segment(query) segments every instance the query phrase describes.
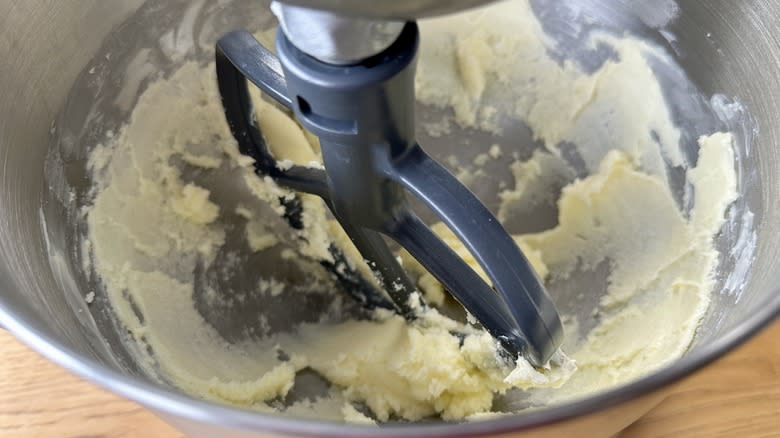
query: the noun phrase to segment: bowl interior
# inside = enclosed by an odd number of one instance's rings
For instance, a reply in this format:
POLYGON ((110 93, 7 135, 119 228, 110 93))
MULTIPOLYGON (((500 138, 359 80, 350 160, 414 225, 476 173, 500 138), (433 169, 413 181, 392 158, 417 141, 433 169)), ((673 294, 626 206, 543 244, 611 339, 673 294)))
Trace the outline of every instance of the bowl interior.
MULTIPOLYGON (((78 11, 54 4, 44 12, 23 2, 0 14, 6 18, 0 48, 7 68, 0 70, 0 163, 4 162, 0 188, 0 316, 26 324, 71 351, 110 368, 174 391, 163 375, 138 360, 138 351, 114 316, 100 280, 85 265, 83 207, 93 200, 92 181, 86 165, 90 149, 126 123, 141 92, 157 77, 170 75, 188 60, 205 65, 212 60, 214 43, 222 32, 240 27, 260 32, 276 25, 264 2, 235 0, 222 2, 85 2, 78 11), (94 304, 88 305, 83 298, 89 292, 96 292, 94 304), (24 29, 40 29, 33 35, 24 29)), ((677 63, 650 62, 663 88, 672 116, 683 133, 679 145, 687 165, 697 163, 697 137, 722 129, 734 132, 739 199, 727 211, 727 221, 716 240, 721 254, 711 303, 687 354, 693 355, 740 325, 753 324, 757 310, 770 306, 779 307, 780 255, 780 195, 777 111, 780 95, 776 80, 780 67, 779 6, 771 1, 742 2, 712 1, 661 2, 650 7, 630 1, 587 1, 548 0, 531 2, 536 14, 557 49, 552 55, 578 63, 585 69, 597 69, 614 53, 586 48, 583 43, 594 29, 646 38, 672 55, 677 63)), ((497 134, 453 125, 446 136, 433 135, 428 126, 452 111, 420 103, 420 143, 456 173, 475 174, 475 159, 499 142, 507 159, 491 162, 480 177, 469 179, 469 185, 494 211, 499 209, 498 187, 512 182, 508 158, 526 159, 542 146, 528 126, 516 123, 497 134)), ((295 304, 263 296, 241 307, 217 308, 203 304, 201 314, 228 340, 240 341, 249 328, 273 332, 288 330, 294 323, 318 319, 333 296, 303 293, 295 304), (261 325, 255 316, 269 316, 261 325)), ((309 284, 316 275, 290 266, 277 252, 259 255, 237 252, 238 266, 264 266, 258 271, 207 269, 203 280, 228 297, 270 272, 283 272, 288 284, 309 284)), ((576 319, 582 332, 594 327, 599 295, 578 296, 582 288, 603 291, 606 273, 597 271, 549 285, 560 311, 576 319)), ((506 225, 513 232, 537 232, 556 225, 558 212, 553 202, 514 216, 506 225)), ((685 184, 672 166, 667 177, 682 208, 685 184)), ((569 179, 585 176, 589 170, 584 163, 569 179)))

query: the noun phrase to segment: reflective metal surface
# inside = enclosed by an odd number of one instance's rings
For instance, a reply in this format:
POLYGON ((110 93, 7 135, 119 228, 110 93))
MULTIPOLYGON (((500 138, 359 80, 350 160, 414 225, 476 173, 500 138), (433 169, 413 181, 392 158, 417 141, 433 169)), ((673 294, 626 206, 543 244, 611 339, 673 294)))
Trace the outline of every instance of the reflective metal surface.
MULTIPOLYGON (((95 281, 83 274, 74 247, 74 225, 79 223, 79 210, 73 206, 83 202, 85 145, 94 144, 101 130, 116 129, 128 114, 140 89, 156 74, 169 72, 186 55, 204 61, 212 59, 214 39, 228 28, 252 26, 259 30, 274 25, 270 12, 258 13, 261 1, 249 0, 232 3, 175 1, 162 2, 81 0, 71 2, 10 0, 0 4, 0 170, 0 324, 52 360, 99 385, 144 404, 193 436, 261 436, 289 434, 315 436, 434 436, 503 435, 518 431, 550 436, 575 431, 581 435, 611 435, 651 408, 663 395, 668 385, 725 353, 776 317, 780 308, 780 122, 780 1, 733 1, 722 0, 641 2, 625 0, 540 0, 533 3, 549 34, 575 55, 582 28, 571 25, 578 22, 648 36, 677 55, 688 76, 706 95, 719 94, 736 98, 749 110, 749 116, 738 111, 728 117, 737 135, 740 200, 732 210, 743 226, 725 229, 718 242, 723 254, 713 302, 690 351, 674 364, 643 379, 589 399, 495 420, 457 425, 443 423, 369 428, 261 415, 193 399, 168 386, 159 376, 145 374, 134 362, 102 296, 88 309, 82 297, 95 281), (133 54, 146 47, 152 53, 159 70, 145 71, 133 62, 133 54), (756 251, 745 254, 739 242, 752 237, 756 251)), ((409 13, 432 13, 444 2, 407 0, 372 2, 354 0, 381 16, 409 13)), ((475 150, 451 150, 444 141, 430 142, 433 153, 475 154, 475 150)), ((675 101, 674 114, 685 115, 696 102, 675 101)), ((675 72, 666 71, 662 80, 676 82, 675 72)), ((718 111, 733 110, 724 96, 718 111)), ((704 119, 693 130, 711 128, 704 119)))
POLYGON ((456 12, 489 3, 496 0, 403 0, 385 1, 349 0, 282 0, 287 4, 330 11, 345 15, 350 15, 369 18, 394 19, 404 20, 428 17, 456 12))
POLYGON ((337 13, 300 7, 273 1, 271 7, 287 37, 298 49, 319 60, 333 64, 351 64, 378 54, 388 48, 399 36, 405 24, 403 21, 390 21, 369 19, 357 17, 346 17, 337 13))

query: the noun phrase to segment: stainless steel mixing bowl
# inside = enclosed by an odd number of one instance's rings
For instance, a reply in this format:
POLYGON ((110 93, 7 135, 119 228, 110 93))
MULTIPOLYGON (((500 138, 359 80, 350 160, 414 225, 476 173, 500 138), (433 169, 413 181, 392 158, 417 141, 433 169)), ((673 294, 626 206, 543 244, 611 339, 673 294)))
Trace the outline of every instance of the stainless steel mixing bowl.
MULTIPOLYGON (((142 0, 106 1, 6 0, 0 4, 0 219, 0 323, 27 344, 56 363, 108 389, 143 404, 192 436, 439 436, 510 435, 517 432, 554 436, 571 432, 592 436, 612 434, 631 423, 663 398, 670 385, 738 345, 776 317, 780 311, 780 63, 780 2, 771 0, 732 1, 722 0, 640 2, 627 0, 537 1, 533 5, 548 31, 564 43, 576 45, 579 29, 573 22, 586 19, 597 26, 631 31, 666 45, 704 95, 721 94, 737 98, 750 113, 727 114, 738 141, 739 200, 731 210, 734 226, 725 228, 717 241, 722 254, 713 302, 688 353, 672 365, 622 387, 583 400, 494 420, 463 424, 431 423, 370 428, 262 415, 193 399, 145 374, 123 346, 109 309, 99 295, 96 306, 87 307, 82 297, 91 280, 80 270, 74 244, 78 221, 71 190, 84 185, 84 145, 98 137, 92 128, 115 129, 130 108, 119 104, 95 121, 95 98, 114 87, 134 86, 136 93, 145 84, 130 70, 140 68, 124 55, 175 27, 172 41, 197 41, 190 49, 203 60, 212 56, 207 49, 219 33, 242 23, 260 28, 273 22, 261 2, 191 2, 183 0, 145 4, 142 0), (111 68, 98 82, 88 80, 88 70, 96 65, 111 68)), ((713 128, 713 119, 688 121, 691 133, 713 128)), ((443 0, 423 2, 391 2, 399 5, 428 5, 423 9, 435 12, 443 0)), ((675 112, 684 121, 694 102, 677 104, 675 112)), ((430 146, 442 153, 464 153, 433 142, 430 146)), ((381 0, 375 10, 384 12, 389 1, 381 0)), ((680 79, 670 73, 668 80, 680 79)))

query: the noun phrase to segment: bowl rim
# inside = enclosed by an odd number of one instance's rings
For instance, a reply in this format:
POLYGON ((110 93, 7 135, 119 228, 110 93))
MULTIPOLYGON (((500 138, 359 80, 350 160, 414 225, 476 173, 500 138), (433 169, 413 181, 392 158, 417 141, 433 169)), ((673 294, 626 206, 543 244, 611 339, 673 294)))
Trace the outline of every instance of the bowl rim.
POLYGON ((140 404, 160 414, 242 431, 329 437, 362 437, 368 435, 379 437, 464 437, 521 431, 584 416, 648 394, 685 377, 735 348, 780 316, 780 286, 765 300, 757 304, 757 310, 727 333, 712 342, 697 348, 671 364, 632 382, 589 397, 575 400, 534 412, 475 422, 455 423, 394 424, 380 427, 276 416, 199 399, 157 386, 140 378, 127 375, 110 368, 63 345, 45 333, 26 325, 21 316, 13 312, 0 293, 0 324, 19 340, 49 360, 104 389, 140 404))

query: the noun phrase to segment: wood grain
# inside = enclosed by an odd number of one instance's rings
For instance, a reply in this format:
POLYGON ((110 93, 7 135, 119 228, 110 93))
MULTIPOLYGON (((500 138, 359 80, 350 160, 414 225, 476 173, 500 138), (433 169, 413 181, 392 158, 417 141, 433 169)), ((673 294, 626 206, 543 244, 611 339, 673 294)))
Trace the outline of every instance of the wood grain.
MULTIPOLYGON (((780 437, 780 320, 749 343, 684 381, 663 403, 620 434, 620 438, 673 437, 780 437)), ((82 437, 139 437, 182 438, 181 434, 138 405, 120 398, 74 376, 45 360, 21 344, 7 333, 0 331, 0 438, 55 437, 69 438, 82 437)))
POLYGON ((678 386, 672 394, 653 410, 622 433, 620 438, 669 437, 780 437, 780 320, 753 339, 733 352, 688 378, 678 386))

